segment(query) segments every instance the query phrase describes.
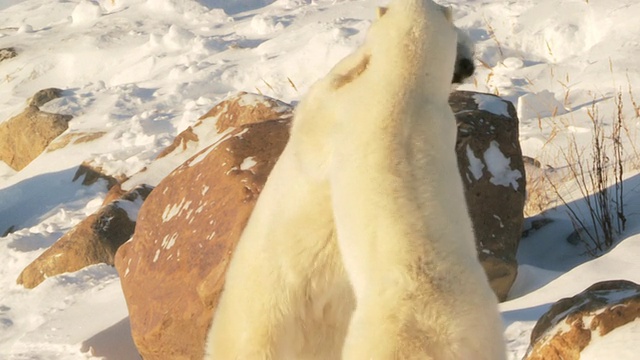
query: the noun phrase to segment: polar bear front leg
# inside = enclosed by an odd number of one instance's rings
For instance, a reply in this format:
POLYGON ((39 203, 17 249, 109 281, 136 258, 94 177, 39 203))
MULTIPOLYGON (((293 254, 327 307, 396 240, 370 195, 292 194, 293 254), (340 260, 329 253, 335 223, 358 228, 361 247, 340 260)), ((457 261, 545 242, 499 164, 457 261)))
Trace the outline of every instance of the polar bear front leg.
POLYGON ((327 183, 309 179, 298 162, 294 144, 290 143, 274 167, 235 250, 226 275, 225 286, 215 313, 205 350, 208 360, 267 360, 326 360, 339 358, 349 316, 353 308, 351 289, 344 273, 335 241, 333 221, 327 183))
POLYGON ((282 336, 284 327, 283 319, 289 311, 283 304, 287 304, 285 292, 273 290, 282 288, 283 281, 282 276, 277 270, 268 271, 269 263, 259 253, 251 259, 239 243, 229 268, 225 287, 214 315, 214 319, 207 339, 205 359, 211 360, 224 359, 249 359, 264 360, 277 359, 278 341, 282 336))

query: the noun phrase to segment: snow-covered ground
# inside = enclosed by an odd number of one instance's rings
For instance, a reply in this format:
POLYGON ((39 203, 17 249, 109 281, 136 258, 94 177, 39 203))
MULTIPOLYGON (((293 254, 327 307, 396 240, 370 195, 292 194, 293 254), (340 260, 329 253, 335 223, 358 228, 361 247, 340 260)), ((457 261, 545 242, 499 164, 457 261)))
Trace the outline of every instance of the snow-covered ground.
MULTIPOLYGON (((81 359, 101 357, 122 360, 138 358, 128 333, 127 311, 116 272, 104 264, 48 279, 36 289, 26 290, 14 283, 20 271, 72 226, 97 209, 105 192, 103 183, 87 187, 71 182, 76 166, 87 160, 115 175, 131 175, 148 165, 164 146, 231 91, 259 92, 289 102, 298 101, 311 84, 360 43, 377 7, 388 1, 370 0, 0 0, 0 48, 15 47, 20 56, 0 63, 0 122, 23 110, 26 99, 42 88, 53 87, 64 89, 63 97, 46 104, 42 110, 73 115, 69 133, 106 132, 100 139, 43 154, 19 173, 0 163, 0 234, 13 225, 16 231, 0 239, 0 359, 81 359)), ((477 45, 477 75, 459 88, 496 93, 518 104, 521 142, 524 154, 560 170, 566 165, 562 151, 574 140, 580 148, 591 143, 592 127, 589 115, 596 108, 607 130, 615 118, 617 93, 621 92, 626 129, 623 138, 626 154, 633 157, 640 118, 634 106, 633 90, 640 102, 640 21, 640 2, 633 0, 518 0, 454 0, 441 2, 453 6, 457 24, 468 32, 477 45)), ((584 254, 584 247, 569 245, 565 239, 574 230, 564 208, 558 204, 544 215, 555 221, 522 240, 519 252, 520 271, 509 300, 501 305, 511 359, 520 359, 528 346, 530 332, 538 317, 558 298, 574 295, 600 279, 626 279, 640 283, 640 176, 630 160, 625 187, 627 226, 614 249, 596 259, 584 254)), ((640 327, 635 323, 588 347, 585 358, 632 359, 640 349, 640 327)), ((583 206, 578 195, 569 194, 575 208, 583 206)))

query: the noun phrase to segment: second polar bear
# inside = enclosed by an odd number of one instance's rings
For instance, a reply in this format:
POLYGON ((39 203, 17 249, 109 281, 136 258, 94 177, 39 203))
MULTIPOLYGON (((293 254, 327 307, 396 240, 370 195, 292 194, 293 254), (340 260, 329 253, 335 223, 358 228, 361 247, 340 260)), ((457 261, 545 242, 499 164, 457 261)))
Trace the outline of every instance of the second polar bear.
POLYGON ((206 344, 207 359, 337 359, 354 360, 366 359, 505 360, 502 326, 496 300, 477 257, 455 154, 456 123, 448 101, 456 54, 456 33, 448 10, 428 0, 394 0, 370 29, 362 47, 337 65, 311 88, 296 110, 290 140, 271 173, 235 251, 227 273, 226 281, 206 344))

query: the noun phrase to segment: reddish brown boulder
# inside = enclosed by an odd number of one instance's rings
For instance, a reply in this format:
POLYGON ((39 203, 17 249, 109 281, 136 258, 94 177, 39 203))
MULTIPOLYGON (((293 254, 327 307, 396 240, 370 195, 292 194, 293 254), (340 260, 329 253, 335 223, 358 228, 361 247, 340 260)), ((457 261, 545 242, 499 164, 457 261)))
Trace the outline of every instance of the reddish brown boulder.
MULTIPOLYGON (((62 89, 48 88, 37 92, 27 100, 27 108, 20 114, 0 124, 0 159, 16 170, 21 170, 45 150, 50 143, 67 129, 72 116, 49 113, 41 111, 38 107, 62 95, 62 89)), ((3 56, 3 51, 8 49, 0 49, 0 57, 3 56)))
POLYGON ((493 95, 462 91, 451 94, 450 103, 458 122, 458 132, 457 151, 459 168, 465 187, 465 194, 475 232, 479 258, 488 276, 492 288, 501 301, 505 300, 517 274, 516 253, 521 236, 524 219, 523 213, 526 194, 525 183, 525 170, 519 142, 517 115, 513 104, 493 95))
POLYGON ((104 206, 94 214, 89 216, 64 235, 55 243, 22 271, 17 280, 17 284, 21 284, 28 288, 33 288, 49 277, 63 273, 76 271, 93 264, 104 263, 113 265, 116 251, 125 241, 129 240, 135 229, 137 212, 144 199, 152 189, 143 185, 126 193, 116 200, 104 206))
POLYGON ((68 123, 73 117, 66 115, 54 114, 40 111, 38 107, 34 106, 29 106, 24 112, 4 122, 0 123, 0 159, 16 170, 21 170, 44 151, 51 141, 68 129, 68 123))
POLYGON ((531 335, 531 344, 525 358, 529 360, 579 360, 581 351, 590 343, 592 338, 605 336, 617 328, 640 319, 640 285, 624 280, 614 280, 601 282, 593 285, 574 297, 561 299, 552 306, 549 311, 540 318, 535 326, 531 335))
MULTIPOLYGON (((244 100, 233 98, 224 101, 209 112, 214 118, 206 118, 180 135, 159 162, 197 148, 203 149, 161 181, 141 210, 138 225, 132 241, 122 246, 116 255, 116 266, 121 276, 123 289, 128 303, 134 340, 145 360, 160 359, 201 359, 206 332, 224 282, 224 275, 233 250, 265 181, 288 139, 291 109, 276 101, 255 95, 239 94, 244 100), (215 143, 205 148, 200 147, 213 119, 218 132, 227 134, 221 139, 208 135, 215 143), (258 111, 246 107, 272 103, 258 111)), ((484 249, 499 250, 501 246, 507 248, 515 266, 515 252, 520 234, 517 223, 518 211, 522 220, 522 203, 500 204, 493 202, 491 210, 499 205, 514 211, 515 215, 487 211, 486 207, 475 206, 476 215, 472 214, 476 231, 489 233, 479 235, 484 249), (504 239, 495 225, 495 214, 499 214, 510 233, 508 245, 495 245, 495 241, 504 239), (481 226, 489 219, 494 226, 481 226)), ((478 104, 472 97, 460 96, 456 104, 462 128, 474 122, 467 114, 479 116, 497 116, 478 104)), ((510 117, 492 120, 505 123, 498 130, 511 132, 503 138, 499 135, 479 136, 488 143, 478 145, 478 154, 491 148, 492 140, 503 150, 503 142, 513 141, 514 130, 517 144, 517 121, 510 117)), ((500 183, 487 190, 490 194, 513 191, 510 181, 505 186, 500 183)), ((496 271, 503 263, 501 258, 488 257, 498 264, 488 268, 495 277, 505 277, 504 272, 496 271)), ((513 173, 503 172, 503 176, 512 175, 512 179, 524 191, 524 180, 513 178, 516 170, 509 168, 513 173)), ((496 177, 488 169, 485 174, 488 181, 496 177)), ((519 197, 502 196, 503 201, 513 201, 519 197)), ((471 140, 464 140, 464 132, 460 144, 468 144, 471 140)), ((515 277, 515 270, 509 268, 509 276, 515 277)), ((466 167, 461 164, 461 171, 466 176, 466 167)), ((465 155, 467 146, 459 145, 465 155)), ((503 297, 511 283, 502 290, 503 297)), ((478 184, 466 181, 467 186, 478 184)), ((509 157, 515 155, 504 150, 509 157)), ((511 164, 517 166, 517 158, 511 164)))
MULTIPOLYGON (((278 112, 280 117, 275 119, 261 111, 254 111, 230 105, 242 103, 238 98, 223 103, 229 104, 226 111, 238 113, 226 113, 219 119, 235 119, 235 124, 225 122, 228 132, 226 136, 198 153, 160 182, 140 211, 139 222, 132 241, 122 246, 116 255, 116 263, 129 309, 133 336, 140 353, 146 360, 161 359, 202 359, 205 335, 224 280, 224 274, 232 252, 265 181, 288 139, 291 108, 278 112)), ((265 98, 250 103, 264 104, 265 98)))

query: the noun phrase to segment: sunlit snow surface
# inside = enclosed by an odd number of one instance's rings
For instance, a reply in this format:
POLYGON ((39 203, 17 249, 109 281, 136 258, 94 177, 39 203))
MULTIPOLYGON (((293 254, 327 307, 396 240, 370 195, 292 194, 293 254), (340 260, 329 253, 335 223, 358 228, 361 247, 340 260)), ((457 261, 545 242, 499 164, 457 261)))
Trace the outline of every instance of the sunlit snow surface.
MULTIPOLYGON (((58 238, 99 206, 106 190, 102 183, 87 187, 70 182, 78 165, 86 160, 114 175, 132 176, 145 167, 149 170, 129 181, 155 184, 178 164, 170 158, 150 164, 166 144, 228 94, 238 91, 259 92, 287 102, 297 102, 312 83, 361 42, 377 7, 388 1, 362 0, 81 0, 1 0, 0 5, 0 48, 15 47, 20 56, 0 63, 0 122, 22 112, 26 99, 44 87, 63 88, 63 97, 45 105, 42 110, 73 115, 68 133, 106 132, 98 140, 43 154, 19 173, 0 163, 0 235, 11 226, 15 231, 0 241, 0 359, 83 359, 102 356, 116 360, 138 359, 128 332, 127 310, 115 271, 104 264, 49 279, 32 291, 14 284, 19 272, 58 238)), ((630 90, 640 92, 640 24, 634 14, 640 14, 640 3, 633 0, 591 1, 522 0, 442 1, 453 8, 456 23, 468 32, 477 45, 477 75, 459 88, 497 94, 521 107, 520 138, 524 154, 556 168, 564 166, 560 152, 572 138, 581 146, 590 143, 592 126, 588 113, 596 108, 606 124, 614 118, 616 92, 621 90, 628 135, 623 138, 630 156, 639 126, 630 90)), ((625 279, 640 282, 640 231, 637 171, 631 169, 625 186, 628 224, 615 249, 595 260, 583 254, 585 249, 570 245, 564 240, 573 230, 563 207, 547 214, 556 221, 521 240, 519 276, 511 292, 511 300, 501 305, 511 359, 520 359, 528 345, 528 338, 537 318, 558 298, 574 295, 598 280, 625 279)), ((622 359, 640 351, 638 329, 634 322, 586 348, 584 357, 622 359)), ((495 179, 510 190, 518 177, 496 152, 492 154, 495 179)), ((475 99, 490 112, 504 113, 505 107, 475 99)), ((253 163, 249 157, 241 166, 249 170, 253 163)), ((225 134, 201 134, 210 140, 225 134)), ((166 217, 181 209, 167 208, 166 217)), ((475 159, 486 158, 488 154, 474 154, 475 159)), ((473 174, 483 171, 476 163, 473 174)))

